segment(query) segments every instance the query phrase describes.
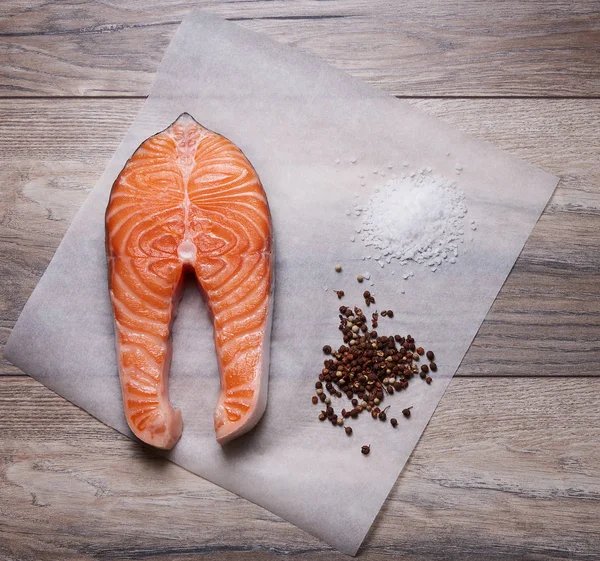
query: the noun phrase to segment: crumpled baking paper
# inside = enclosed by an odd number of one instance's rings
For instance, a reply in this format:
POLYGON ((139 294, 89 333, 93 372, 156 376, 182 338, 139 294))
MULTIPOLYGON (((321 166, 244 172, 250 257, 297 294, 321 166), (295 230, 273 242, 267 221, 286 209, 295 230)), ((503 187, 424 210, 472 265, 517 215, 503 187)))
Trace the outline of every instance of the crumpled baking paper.
POLYGON ((308 56, 207 13, 193 10, 181 25, 166 52, 148 98, 90 196, 80 210, 21 315, 6 346, 5 355, 22 370, 113 428, 130 435, 122 410, 104 251, 104 212, 112 183, 135 148, 147 137, 165 128, 186 110, 205 126, 227 136, 243 150, 258 172, 269 198, 275 231, 276 285, 268 407, 256 430, 223 448, 215 442, 212 415, 220 387, 209 316, 196 287, 187 287, 174 328, 174 354, 170 382, 171 403, 182 409, 185 432, 168 458, 191 471, 262 506, 344 552, 354 555, 425 427, 555 187, 558 179, 308 56), (340 345, 336 308, 342 303, 360 304, 366 287, 375 294, 378 308, 395 310, 393 320, 380 320, 380 333, 411 333, 423 347, 435 350, 439 369, 430 387, 415 377, 407 390, 384 400, 401 425, 396 429, 365 414, 352 422, 353 436, 316 419, 321 408, 311 403, 316 377, 323 365, 323 344, 340 345), (355 230, 359 221, 345 213, 354 202, 364 204, 385 179, 373 170, 402 173, 429 167, 436 173, 458 180, 468 207, 465 228, 474 219, 478 230, 467 229, 456 265, 445 264, 433 273, 424 266, 391 264, 383 269, 363 256, 368 254, 355 230), (368 272, 371 278, 365 285, 356 283, 356 274, 368 272), (332 291, 333 287, 347 292, 341 303, 332 291), (411 419, 403 418, 401 409, 413 405, 411 419), (362 444, 371 444, 370 456, 360 454, 362 444), (344 265, 343 273, 334 272, 335 262, 344 265), (456 176, 457 161, 464 170, 456 176), (415 276, 402 279, 410 269, 415 276))

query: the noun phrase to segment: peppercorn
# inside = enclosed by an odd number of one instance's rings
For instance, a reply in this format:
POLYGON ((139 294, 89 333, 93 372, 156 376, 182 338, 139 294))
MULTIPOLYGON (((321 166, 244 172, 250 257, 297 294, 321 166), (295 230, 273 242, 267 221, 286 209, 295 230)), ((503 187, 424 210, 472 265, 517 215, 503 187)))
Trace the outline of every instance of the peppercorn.
POLYGON ((427 359, 431 361, 434 360, 434 353, 430 350, 426 352, 426 355, 427 359))
POLYGON ((424 363, 421 367, 421 371, 426 374, 429 372, 429 367, 425 364, 424 363))
POLYGON ((407 418, 408 418, 411 416, 411 412, 412 406, 407 408, 406 408, 402 410, 402 414, 407 418))
POLYGON ((313 396, 312 399, 312 403, 316 405, 318 402, 319 401, 317 396, 313 396))
POLYGON ((427 376, 425 380, 427 384, 431 384, 432 380, 432 378, 428 376, 427 376))
POLYGON ((330 345, 325 345, 322 350, 326 355, 330 355, 332 351, 332 349, 330 345))
POLYGON ((345 295, 344 291, 342 290, 334 290, 338 297, 338 299, 342 299, 345 295))
POLYGON ((319 416, 320 417, 318 417, 320 421, 324 421, 326 419, 326 415, 325 412, 322 411, 319 416))
POLYGON ((420 378, 424 380, 427 376, 428 375, 424 372, 420 372, 420 378))
POLYGON ((395 428, 397 427, 398 423, 397 419, 395 418, 391 418, 390 420, 390 424, 395 428))
POLYGON ((368 455, 370 452, 370 445, 363 445, 361 448, 361 453, 364 455, 368 455))
POLYGON ((363 292, 363 296, 365 299, 369 299, 371 295, 369 291, 367 290, 363 292))
POLYGON ((388 410, 390 406, 388 406, 382 411, 378 414, 378 416, 379 420, 384 421, 386 420, 386 414, 387 408, 388 410))
POLYGON ((382 317, 386 317, 387 316, 387 312, 388 311, 385 310, 381 311, 381 315, 382 317))
POLYGON ((435 362, 430 362, 430 364, 429 366, 432 372, 436 372, 437 370, 437 366, 435 362))
POLYGON ((360 273, 357 277, 357 281, 360 283, 361 283, 365 280, 364 279, 363 275, 360 275, 360 273))
POLYGON ((342 271, 342 266, 339 264, 335 264, 335 268, 334 266, 336 272, 338 272, 338 273, 342 271))
POLYGON ((353 431, 351 427, 347 426, 346 425, 345 430, 346 435, 351 436, 353 431))
POLYGON ((388 310, 387 313, 388 318, 390 318, 390 319, 394 317, 394 312, 392 310, 388 310))
POLYGON ((341 417, 337 417, 336 421, 338 426, 342 426, 343 424, 343 419, 341 417))
POLYGON ((416 350, 416 351, 419 355, 423 355, 424 353, 424 349, 422 347, 418 347, 416 350))

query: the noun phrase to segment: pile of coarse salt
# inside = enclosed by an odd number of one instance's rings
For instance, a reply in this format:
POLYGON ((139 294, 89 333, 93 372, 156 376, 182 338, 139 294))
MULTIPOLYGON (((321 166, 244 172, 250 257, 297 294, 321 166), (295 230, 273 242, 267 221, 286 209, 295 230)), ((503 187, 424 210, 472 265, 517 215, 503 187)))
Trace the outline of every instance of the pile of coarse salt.
MULTIPOLYGON (((355 215, 362 218, 362 227, 355 228, 365 246, 376 250, 376 254, 365 257, 372 258, 383 267, 394 259, 399 260, 402 265, 412 262, 428 265, 433 272, 446 261, 454 264, 459 253, 459 244, 464 241, 464 218, 467 213, 467 208, 464 200, 465 196, 455 182, 433 173, 430 167, 388 181, 377 189, 366 205, 354 207, 355 215)), ((471 229, 476 230, 475 222, 471 220, 471 229)), ((404 275, 405 279, 413 274, 404 275)))

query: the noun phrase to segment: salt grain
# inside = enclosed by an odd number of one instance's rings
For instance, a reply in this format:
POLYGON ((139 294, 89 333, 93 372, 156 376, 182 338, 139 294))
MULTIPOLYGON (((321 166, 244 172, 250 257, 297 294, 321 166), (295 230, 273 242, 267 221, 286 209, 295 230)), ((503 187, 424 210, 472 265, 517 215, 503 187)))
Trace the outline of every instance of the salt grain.
MULTIPOLYGON (((403 265, 410 262, 440 267, 449 254, 454 254, 454 258, 458 257, 457 242, 464 242, 463 218, 467 212, 463 193, 454 182, 438 175, 430 174, 428 167, 418 173, 412 172, 408 178, 387 181, 362 208, 362 237, 366 247, 372 247, 380 251, 376 256, 386 256, 378 262, 381 266, 391 263, 391 259, 397 259, 403 265)), ((402 276, 405 280, 414 275, 413 270, 402 276)))

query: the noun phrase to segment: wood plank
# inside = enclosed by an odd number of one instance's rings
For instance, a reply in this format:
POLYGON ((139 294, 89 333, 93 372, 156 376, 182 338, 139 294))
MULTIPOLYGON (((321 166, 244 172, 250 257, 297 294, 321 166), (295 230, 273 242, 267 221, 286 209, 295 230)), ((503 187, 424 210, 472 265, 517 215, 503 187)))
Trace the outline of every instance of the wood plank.
MULTIPOLYGON (((580 0, 473 2, 462 0, 409 0, 399 5, 391 0, 349 0, 342 2, 263 0, 206 0, 195 4, 280 42, 293 45, 390 92, 401 96, 600 96, 600 13, 596 2, 580 0)), ((73 0, 60 2, 5 0, 0 6, 0 96, 147 95, 156 67, 180 21, 193 5, 181 0, 103 2, 99 0, 84 2, 73 0)))
MULTIPOLYGON (((598 376, 600 357, 598 334, 600 326, 600 253, 597 249, 600 238, 600 170, 596 162, 600 147, 600 112, 596 100, 414 100, 415 105, 564 178, 476 338, 459 371, 458 375, 598 376)), ((121 139, 140 106, 140 100, 6 100, 0 103, 0 177, 5 188, 0 192, 0 306, 0 344, 2 346, 27 299, 52 256, 69 223, 121 139)), ((19 374, 18 370, 2 360, 0 374, 19 374)))
MULTIPOLYGON (((362 547, 360 557, 369 560, 400 558, 408 560, 523 559, 592 559, 600 547, 600 527, 596 519, 600 494, 600 416, 595 397, 600 391, 600 379, 581 380, 505 379, 454 380, 362 547)), ((346 559, 343 555, 268 512, 153 455, 28 378, 2 378, 0 382, 0 559, 183 559, 216 559, 220 554, 228 559, 346 559)))

